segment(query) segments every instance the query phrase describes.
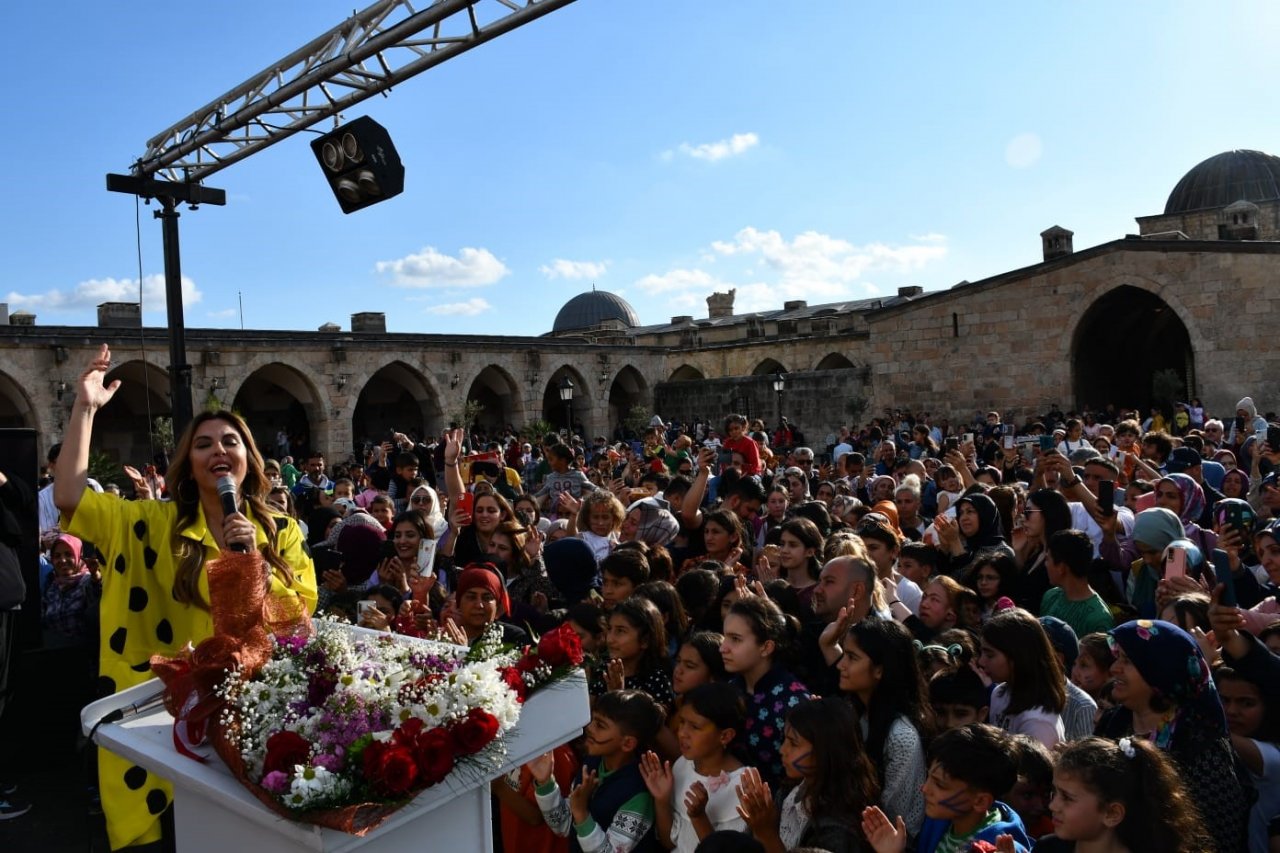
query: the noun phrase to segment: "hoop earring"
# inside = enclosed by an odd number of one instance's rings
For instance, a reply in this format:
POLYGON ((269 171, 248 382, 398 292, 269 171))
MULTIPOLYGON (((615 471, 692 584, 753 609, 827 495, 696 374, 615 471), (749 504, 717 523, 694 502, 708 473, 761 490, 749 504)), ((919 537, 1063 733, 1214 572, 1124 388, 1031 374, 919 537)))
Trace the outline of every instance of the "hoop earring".
POLYGON ((188 478, 180 481, 175 491, 180 502, 193 504, 197 502, 199 497, 198 488, 192 479, 188 478), (191 486, 191 495, 189 496, 183 491, 186 486, 191 486))

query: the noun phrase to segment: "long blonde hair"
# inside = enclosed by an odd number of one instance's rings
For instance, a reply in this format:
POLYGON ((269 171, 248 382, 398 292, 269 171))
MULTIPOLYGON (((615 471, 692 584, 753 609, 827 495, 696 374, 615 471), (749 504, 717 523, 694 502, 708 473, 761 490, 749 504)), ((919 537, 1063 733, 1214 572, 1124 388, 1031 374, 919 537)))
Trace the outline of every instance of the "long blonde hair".
POLYGON ((271 487, 264 470, 264 461, 253 439, 249 427, 241 417, 227 410, 201 412, 195 416, 179 440, 166 476, 177 512, 171 536, 171 548, 179 560, 172 591, 175 600, 208 611, 210 606, 200 595, 199 578, 204 566, 205 547, 181 535, 180 531, 196 520, 200 504, 199 493, 184 495, 188 481, 194 486, 190 457, 196 430, 206 422, 217 420, 227 423, 238 433, 246 448, 247 470, 240 492, 252 515, 262 526, 267 540, 260 550, 267 563, 279 571, 287 585, 292 585, 295 578, 292 570, 278 552, 278 533, 275 522, 277 514, 264 500, 271 487))

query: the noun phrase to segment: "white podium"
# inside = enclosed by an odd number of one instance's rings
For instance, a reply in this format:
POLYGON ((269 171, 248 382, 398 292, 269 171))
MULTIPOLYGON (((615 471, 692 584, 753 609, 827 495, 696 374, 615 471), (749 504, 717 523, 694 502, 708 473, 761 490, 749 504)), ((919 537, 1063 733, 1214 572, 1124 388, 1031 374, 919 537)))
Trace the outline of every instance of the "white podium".
MULTIPOLYGON (((401 853, 425 849, 461 853, 493 850, 489 780, 577 736, 590 719, 587 681, 580 670, 567 679, 535 693, 523 706, 518 726, 506 737, 506 763, 481 777, 465 766, 390 816, 363 837, 285 819, 262 804, 234 778, 211 748, 202 749, 209 762, 201 763, 177 753, 172 742, 172 718, 162 707, 99 727, 93 738, 99 745, 173 782, 177 849, 183 853, 233 853, 256 850, 401 853)), ((157 678, 86 706, 80 715, 85 735, 108 713, 149 699, 163 688, 157 678)))

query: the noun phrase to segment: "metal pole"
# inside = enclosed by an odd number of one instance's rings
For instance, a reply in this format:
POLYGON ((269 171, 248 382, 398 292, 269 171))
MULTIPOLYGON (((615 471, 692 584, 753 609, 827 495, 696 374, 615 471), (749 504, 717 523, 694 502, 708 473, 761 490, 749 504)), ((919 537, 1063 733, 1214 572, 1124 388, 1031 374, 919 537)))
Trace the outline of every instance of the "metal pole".
POLYGON ((159 200, 162 209, 153 214, 162 221, 166 300, 170 347, 169 373, 174 438, 183 433, 193 417, 192 394, 192 369, 186 359, 178 221, 177 202, 174 198, 161 196, 159 200))
POLYGON ((572 400, 565 400, 566 420, 566 429, 570 438, 571 438, 573 433, 572 422, 572 400))

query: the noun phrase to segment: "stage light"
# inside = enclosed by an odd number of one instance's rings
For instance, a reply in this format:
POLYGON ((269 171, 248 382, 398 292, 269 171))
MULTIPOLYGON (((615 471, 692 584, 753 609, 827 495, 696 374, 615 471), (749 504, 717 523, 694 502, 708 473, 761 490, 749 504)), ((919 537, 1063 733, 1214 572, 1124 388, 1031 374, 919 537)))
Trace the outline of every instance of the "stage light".
POLYGON ((354 120, 313 141, 310 145, 343 211, 348 214, 400 194, 404 186, 404 169, 387 130, 366 115, 354 120))

